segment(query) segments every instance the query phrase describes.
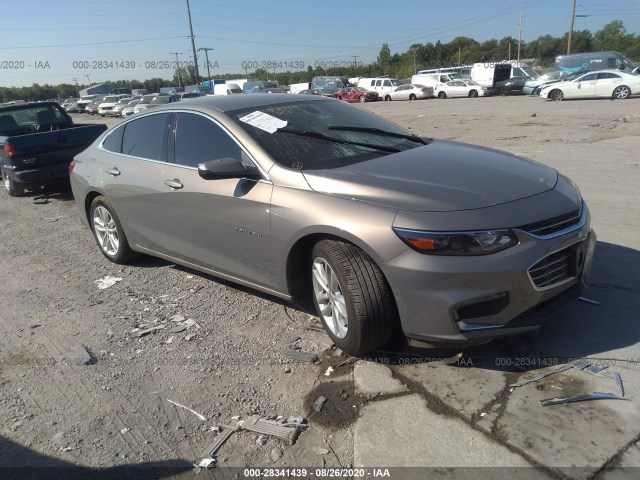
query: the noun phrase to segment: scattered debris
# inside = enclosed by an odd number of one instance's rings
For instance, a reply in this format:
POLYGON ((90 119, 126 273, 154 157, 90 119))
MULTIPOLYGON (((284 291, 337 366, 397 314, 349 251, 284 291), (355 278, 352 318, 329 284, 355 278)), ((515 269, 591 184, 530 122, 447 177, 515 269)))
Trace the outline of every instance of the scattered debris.
POLYGON ((315 363, 318 359, 317 355, 312 352, 308 352, 292 350, 286 350, 282 351, 283 355, 294 360, 311 363, 315 363))
POLYGON ((354 363, 358 360, 357 359, 356 357, 351 357, 336 365, 336 368, 344 366, 349 364, 354 363))
POLYGON ((458 363, 462 356, 462 353, 459 353, 451 357, 449 357, 443 360, 443 363, 449 365, 458 363))
POLYGON ((327 398, 323 396, 319 396, 314 402, 313 404, 313 408, 315 412, 320 412, 322 409, 324 405, 327 400, 327 398))
POLYGON ((480 417, 483 417, 487 415, 487 414, 486 412, 482 412, 481 414, 480 412, 480 417))
POLYGON ((197 412, 190 408, 176 402, 169 399, 167 399, 167 401, 177 406, 187 410, 194 414, 195 415, 202 421, 206 421, 207 419, 205 416, 197 412))
POLYGON ((177 325, 170 330, 171 333, 179 333, 187 329, 186 325, 182 324, 181 325, 177 325))
POLYGON ((95 280, 94 283, 96 283, 99 289, 106 289, 114 285, 120 281, 124 279, 120 277, 116 277, 108 275, 100 279, 95 280))
POLYGON ((121 434, 124 434, 130 431, 130 428, 124 428, 120 430, 121 434))
POLYGON ((184 338, 185 341, 190 341, 194 339, 195 337, 196 339, 196 334, 189 334, 191 335, 186 335, 184 338))
POLYGON ((289 345, 294 343, 301 339, 301 337, 299 336, 292 336, 294 337, 289 337, 281 338, 278 342, 281 344, 285 345, 289 345))
POLYGON ((259 446, 263 446, 267 444, 268 438, 266 435, 259 435, 256 441, 256 444, 259 446))
POLYGON ((188 319, 184 321, 184 325, 188 328, 189 328, 195 325, 196 329, 200 329, 200 327, 198 323, 197 323, 192 319, 188 319))
POLYGON ((623 382, 621 376, 618 372, 615 372, 614 375, 615 380, 621 397, 625 397, 625 392, 623 382))
POLYGON ((142 337, 148 334, 165 328, 165 326, 163 325, 158 325, 160 326, 151 327, 147 329, 135 331, 133 333, 134 336, 138 338, 142 337))
POLYGON ((240 426, 227 426, 225 425, 222 432, 211 445, 203 454, 200 460, 196 463, 199 467, 200 465, 207 460, 211 459, 215 461, 215 454, 219 449, 228 439, 233 433, 240 430, 240 426))
POLYGON ((285 366, 284 373, 291 373, 292 369, 291 368, 287 366, 286 368, 285 366))
POLYGON ((312 449, 314 452, 315 453, 319 455, 325 455, 329 453, 329 450, 325 448, 319 447, 313 447, 312 449))
POLYGON ((265 417, 255 414, 257 415, 252 415, 247 419, 239 422, 240 427, 244 429, 265 435, 272 435, 283 439, 288 440, 289 444, 294 444, 300 434, 301 430, 307 427, 306 420, 304 424, 297 421, 292 422, 281 420, 269 420, 265 417))
POLYGON ((517 383, 511 384, 508 386, 513 387, 520 387, 535 382, 552 375, 570 370, 575 368, 582 369, 586 367, 591 365, 587 360, 583 359, 578 359, 556 369, 539 376, 532 379, 517 383))
POLYGON ((77 344, 72 349, 73 354, 79 363, 86 365, 93 364, 95 360, 83 345, 77 344))
POLYGON ((214 426, 214 427, 209 428, 209 431, 219 433, 222 431, 222 428, 218 426, 214 426))
POLYGON ((280 448, 276 447, 274 447, 271 451, 270 456, 271 458, 274 462, 282 458, 283 454, 282 450, 280 448))
POLYGON ((541 400, 540 401, 541 406, 547 406, 586 401, 597 400, 631 400, 628 398, 622 397, 612 393, 595 392, 590 394, 583 394, 566 397, 558 397, 541 400))
POLYGON ((349 395, 346 389, 343 389, 338 392, 337 396, 341 398, 342 401, 346 401, 346 400, 349 396, 349 395))
POLYGON ((325 374, 325 376, 329 376, 333 373, 334 369, 333 367, 329 366, 326 371, 325 374))
POLYGON ((591 365, 587 367, 582 369, 582 371, 595 375, 600 376, 599 373, 600 372, 607 369, 610 366, 606 365, 591 365))
POLYGON ((204 458, 200 460, 197 464, 198 467, 205 468, 212 468, 215 464, 216 460, 214 458, 208 457, 210 458, 204 458))
POLYGON ((170 344, 174 342, 173 341, 175 337, 173 336, 169 337, 166 341, 166 344, 170 344))
POLYGON ((579 297, 579 300, 584 301, 584 302, 596 305, 600 305, 600 302, 584 297, 580 296, 582 297, 579 297))
POLYGON ((167 320, 178 323, 179 322, 183 322, 185 319, 185 317, 181 315, 177 314, 172 316, 167 320))

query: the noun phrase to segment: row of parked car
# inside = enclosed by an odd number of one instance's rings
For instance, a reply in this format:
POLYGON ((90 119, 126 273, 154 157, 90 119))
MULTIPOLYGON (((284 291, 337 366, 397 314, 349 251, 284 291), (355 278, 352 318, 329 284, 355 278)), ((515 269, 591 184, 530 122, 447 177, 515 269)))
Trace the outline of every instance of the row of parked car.
POLYGON ((397 86, 381 95, 362 86, 345 88, 330 96, 352 102, 356 101, 397 100, 414 100, 423 98, 478 97, 499 94, 503 96, 517 94, 538 95, 543 98, 558 101, 566 99, 591 98, 605 97, 619 99, 624 99, 636 94, 640 94, 640 75, 628 73, 617 69, 605 69, 607 70, 572 72, 554 71, 537 77, 514 77, 496 83, 494 87, 488 87, 468 78, 457 78, 438 84, 434 87, 416 83, 397 86))

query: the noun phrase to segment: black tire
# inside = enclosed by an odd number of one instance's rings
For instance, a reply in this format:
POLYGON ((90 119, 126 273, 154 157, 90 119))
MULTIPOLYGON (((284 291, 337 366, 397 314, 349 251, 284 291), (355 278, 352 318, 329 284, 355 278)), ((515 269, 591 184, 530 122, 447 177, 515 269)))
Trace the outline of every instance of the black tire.
POLYGON ((415 94, 410 94, 409 99, 410 100, 416 100, 417 98, 415 94))
POLYGON ((616 87, 613 92, 612 95, 614 99, 626 99, 630 97, 631 95, 631 91, 629 87, 624 85, 619 85, 621 86, 616 87))
MULTIPOLYGON (((327 333, 336 345, 345 352, 352 355, 360 354, 376 349, 388 341, 396 323, 397 311, 391 290, 381 270, 367 254, 352 244, 334 240, 322 240, 313 247, 310 269, 313 288, 312 294, 315 307, 327 333), (334 333, 322 314, 314 279, 318 261, 325 262, 331 269, 337 280, 340 293, 343 297, 347 318, 346 333, 340 338, 334 333)), ((331 302, 331 311, 335 308, 331 302)))
POLYGON ((384 97, 384 101, 392 101, 391 97, 389 96, 391 95, 387 95, 384 97))
POLYGON ((562 91, 558 89, 554 89, 548 94, 548 98, 549 98, 554 101, 563 101, 564 99, 564 95, 562 91))
POLYGON ((502 87, 500 90, 501 97, 502 96, 509 96, 510 92, 509 88, 507 87, 502 87))
POLYGON ((442 91, 438 93, 438 98, 441 99, 446 99, 447 97, 446 93, 442 91))
POLYGON ((114 263, 119 264, 124 264, 134 258, 135 254, 131 249, 128 243, 125 233, 112 205, 104 196, 98 196, 92 201, 89 213, 89 222, 96 241, 101 251, 105 257, 114 263), (104 236, 101 240, 101 236, 97 229, 99 225, 99 221, 96 216, 100 217, 100 212, 104 213, 105 210, 107 212, 112 221, 107 223, 106 227, 111 229, 117 238, 117 246, 105 239, 104 236), (97 212, 98 209, 105 209, 100 211, 97 212))
POLYGON ((478 97, 478 92, 475 90, 471 90, 469 93, 469 97, 471 98, 475 98, 478 97))
POLYGON ((9 176, 7 172, 3 170, 2 175, 3 184, 9 196, 14 197, 20 196, 24 193, 25 189, 24 184, 15 181, 9 176))

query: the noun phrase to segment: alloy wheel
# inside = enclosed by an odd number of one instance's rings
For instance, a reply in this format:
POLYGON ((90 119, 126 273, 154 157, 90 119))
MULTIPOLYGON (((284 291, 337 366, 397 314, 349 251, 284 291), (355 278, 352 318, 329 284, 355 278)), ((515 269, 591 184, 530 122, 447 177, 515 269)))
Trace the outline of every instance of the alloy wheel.
POLYGON ((101 205, 99 205, 94 209, 93 223, 95 235, 99 245, 105 254, 111 257, 116 256, 119 250, 120 244, 117 226, 116 227, 115 221, 108 209, 101 205))
POLYGON ((346 337, 348 330, 348 318, 346 302, 342 289, 337 276, 332 268, 324 258, 316 258, 313 263, 312 273, 313 277, 313 289, 315 297, 325 324, 332 334, 341 339, 346 337))

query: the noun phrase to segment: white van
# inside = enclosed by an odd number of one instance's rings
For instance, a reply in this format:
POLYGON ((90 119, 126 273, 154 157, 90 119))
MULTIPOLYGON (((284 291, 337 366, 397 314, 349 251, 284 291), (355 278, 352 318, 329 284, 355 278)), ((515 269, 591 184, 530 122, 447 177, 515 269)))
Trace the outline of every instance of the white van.
POLYGON ((490 88, 494 88, 495 84, 513 77, 529 77, 535 80, 539 75, 529 66, 525 62, 512 61, 475 63, 471 69, 471 79, 484 86, 490 88))
POLYGON ((227 95, 242 94, 243 90, 236 84, 232 83, 227 83, 223 84, 214 84, 214 92, 213 90, 214 95, 227 95))
POLYGON ((434 92, 440 87, 450 81, 460 79, 460 75, 456 73, 430 73, 420 74, 421 73, 412 76, 411 81, 412 84, 420 84, 425 86, 429 86, 433 87, 434 92))
POLYGON ((393 78, 385 77, 379 77, 375 78, 361 78, 358 82, 357 86, 365 89, 369 91, 377 92, 380 98, 384 98, 384 94, 388 93, 392 91, 397 87, 402 85, 406 83, 401 80, 393 78))

